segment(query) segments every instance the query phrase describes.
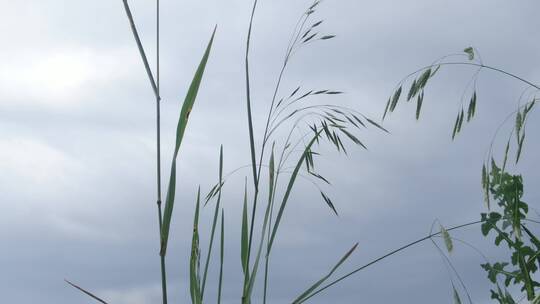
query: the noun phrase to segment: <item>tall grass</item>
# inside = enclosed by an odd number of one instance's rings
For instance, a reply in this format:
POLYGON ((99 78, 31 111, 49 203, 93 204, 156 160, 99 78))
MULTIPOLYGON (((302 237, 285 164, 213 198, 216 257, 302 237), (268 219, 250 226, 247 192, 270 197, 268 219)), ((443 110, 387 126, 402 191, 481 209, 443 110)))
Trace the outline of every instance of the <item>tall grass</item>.
MULTIPOLYGON (((348 143, 367 150, 358 133, 370 127, 385 132, 389 132, 378 123, 357 111, 331 102, 321 103, 315 97, 338 98, 343 92, 326 88, 308 89, 301 85, 290 91, 283 89, 288 67, 306 47, 333 39, 336 35, 324 33, 324 20, 316 18, 321 2, 316 0, 309 5, 298 20, 292 32, 272 93, 263 105, 255 105, 251 85, 252 77, 250 66, 251 43, 258 2, 253 0, 245 45, 245 66, 246 112, 249 149, 249 176, 245 176, 244 196, 240 227, 240 266, 243 276, 238 297, 242 304, 257 302, 267 303, 271 296, 271 256, 277 249, 282 224, 299 178, 307 179, 321 195, 321 202, 327 205, 330 212, 337 215, 339 210, 328 194, 322 190, 322 184, 330 184, 329 180, 318 172, 315 164, 320 156, 319 150, 326 144, 339 153, 348 153, 348 143), (261 106, 266 107, 263 134, 255 134, 254 112, 261 106), (262 285, 262 294, 259 298, 253 294, 256 285, 262 285)), ((206 302, 205 295, 209 289, 210 263, 215 259, 219 260, 217 302, 221 303, 224 278, 225 250, 225 213, 222 204, 222 190, 232 175, 242 173, 242 167, 227 173, 223 171, 224 149, 220 146, 218 180, 203 199, 200 186, 196 197, 189 269, 190 294, 192 303, 199 304, 206 302), (200 212, 215 199, 207 246, 201 246, 200 212), (213 251, 217 231, 219 235, 219 255, 213 251), (206 248, 205 254, 200 250, 206 248)), ((215 34, 214 30, 188 90, 181 109, 176 132, 176 140, 170 172, 164 210, 161 210, 160 103, 159 58, 159 0, 157 0, 157 64, 155 77, 149 64, 127 1, 123 0, 125 11, 156 101, 157 143, 157 202, 160 233, 160 260, 163 304, 167 304, 166 259, 168 242, 176 195, 177 167, 181 145, 210 54, 215 34)), ((400 82, 387 103, 382 119, 396 110, 404 92, 403 85, 413 79, 406 97, 407 102, 416 98, 416 119, 421 117, 426 86, 442 67, 460 65, 477 68, 469 84, 472 93, 467 107, 462 103, 452 130, 452 139, 460 133, 465 123, 475 118, 477 102, 476 79, 482 70, 491 70, 518 80, 537 90, 540 86, 506 71, 475 61, 476 50, 468 47, 461 56, 466 56, 469 61, 448 61, 453 56, 446 56, 410 74, 400 82)), ((448 252, 453 250, 455 239, 448 232, 473 225, 484 224, 490 220, 486 217, 479 220, 447 228, 440 225, 440 231, 429 234, 389 252, 336 278, 335 273, 357 248, 358 243, 346 251, 327 272, 316 278, 291 302, 296 304, 306 302, 344 280, 377 263, 411 247, 429 240, 437 248, 449 270, 456 276, 470 303, 473 303, 467 289, 450 260, 434 240, 436 236, 442 239, 448 252)), ((515 112, 516 122, 505 150, 503 172, 507 162, 511 138, 516 138, 516 164, 519 160, 524 141, 527 116, 537 101, 536 97, 524 104, 520 104, 515 112)), ((488 207, 493 184, 489 177, 497 168, 493 163, 482 166, 482 185, 488 207)), ((67 283, 102 303, 106 302, 75 284, 67 283)), ((452 280, 454 303, 461 303, 460 294, 452 280)), ((534 296, 530 282, 526 281, 527 296, 531 301, 534 296)), ((492 156, 493 140, 488 155, 492 156)), ((515 231, 521 231, 518 224, 515 231)))

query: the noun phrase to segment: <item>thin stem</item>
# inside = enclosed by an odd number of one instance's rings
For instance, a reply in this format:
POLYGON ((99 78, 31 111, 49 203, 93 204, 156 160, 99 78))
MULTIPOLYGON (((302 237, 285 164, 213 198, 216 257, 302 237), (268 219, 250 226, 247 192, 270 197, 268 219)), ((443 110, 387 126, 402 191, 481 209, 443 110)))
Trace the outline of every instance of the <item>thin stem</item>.
MULTIPOLYGON (((160 95, 160 1, 156 0, 156 88, 157 92, 156 97, 156 139, 157 153, 156 157, 157 165, 157 172, 156 176, 157 184, 157 204, 158 212, 159 234, 159 238, 161 241, 162 214, 161 202, 162 204, 161 185, 161 129, 160 104, 161 100, 160 95)), ((165 256, 160 254, 160 265, 162 289, 162 303, 167 304, 168 302, 167 292, 166 271, 165 256)))
MULTIPOLYGON (((256 208, 257 204, 258 186, 258 178, 256 164, 256 156, 254 138, 253 122, 252 118, 251 99, 250 77, 249 70, 249 57, 251 37, 253 21, 257 6, 258 0, 254 0, 250 20, 246 44, 245 59, 246 96, 246 98, 250 145, 250 149, 252 164, 252 172, 255 191, 254 195, 252 215, 251 220, 252 221, 248 239, 247 264, 246 274, 249 273, 249 265, 253 232, 253 226, 255 219, 256 208)), ((245 293, 247 290, 246 285, 250 279, 246 276, 244 283, 244 294, 241 299, 243 303, 249 302, 245 293)))
MULTIPOLYGON (((299 303, 302 303, 332 286, 351 276, 364 269, 380 261, 397 253, 406 249, 440 234, 440 232, 432 233, 426 236, 396 249, 366 264, 348 273, 335 280, 319 289, 304 299, 299 303)), ((484 222, 483 220, 480 220, 452 227, 447 229, 447 231, 451 231, 478 224, 484 222)))

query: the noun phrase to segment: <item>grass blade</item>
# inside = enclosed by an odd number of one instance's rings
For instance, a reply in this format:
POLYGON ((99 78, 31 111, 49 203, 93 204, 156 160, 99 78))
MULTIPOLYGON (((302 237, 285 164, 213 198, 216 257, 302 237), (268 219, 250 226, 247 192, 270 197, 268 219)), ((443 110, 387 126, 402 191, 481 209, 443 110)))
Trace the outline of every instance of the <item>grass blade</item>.
POLYGON ((246 181, 244 197, 244 200, 242 216, 241 241, 241 260, 242 268, 245 275, 247 272, 247 265, 248 231, 248 225, 247 202, 247 181, 246 181))
POLYGON ((104 304, 108 304, 108 303, 91 293, 78 286, 71 282, 67 280, 65 280, 65 282, 75 288, 99 302, 104 304))
POLYGON ((190 113, 195 101, 207 63, 215 35, 216 30, 215 28, 202 59, 195 74, 184 101, 181 111, 176 134, 176 144, 171 168, 168 192, 167 190, 166 202, 163 219, 163 223, 161 231, 161 246, 160 255, 165 256, 166 252, 172 213, 174 205, 176 185, 176 162, 180 147, 188 121, 190 113))
POLYGON ((456 289, 454 285, 452 283, 453 290, 453 294, 454 304, 462 304, 462 302, 460 298, 459 294, 456 289))
POLYGON ((218 292, 218 296, 217 303, 220 304, 221 302, 222 286, 223 278, 223 274, 224 254, 225 232, 224 223, 224 211, 222 208, 221 221, 221 232, 220 253, 220 268, 219 277, 218 292))
MULTIPOLYGON (((202 285, 201 292, 201 301, 204 297, 204 293, 206 284, 208 270, 210 261, 210 257, 212 252, 213 244, 215 233, 217 222, 219 215, 219 213, 221 198, 222 187, 219 187, 217 199, 211 231, 211 233, 208 250, 204 269, 202 285)), ((220 149, 219 172, 219 182, 221 185, 223 178, 223 146, 221 146, 220 149)))
POLYGON ((300 303, 307 297, 323 283, 343 264, 356 249, 358 245, 358 243, 356 243, 338 262, 330 271, 329 273, 315 283, 303 293, 293 301, 293 304, 300 303))
POLYGON ((256 166, 256 158, 253 125, 251 105, 251 90, 250 85, 249 62, 249 57, 251 37, 253 21, 256 10, 258 0, 254 0, 253 7, 251 15, 250 20, 247 39, 246 43, 245 62, 246 91, 246 100, 248 120, 250 147, 254 185, 256 192, 258 189, 258 182, 256 166))
POLYGON ((291 176, 279 210, 273 227, 272 232, 270 239, 269 246, 269 252, 273 245, 274 240, 282 218, 285 208, 291 192, 294 185, 300 169, 306 158, 307 154, 306 152, 309 151, 315 142, 319 137, 323 130, 319 130, 314 136, 311 140, 306 147, 295 168, 291 176))
POLYGON ((146 55, 136 28, 132 14, 128 4, 127 0, 123 0, 125 11, 130 23, 131 28, 133 35, 135 39, 144 65, 154 93, 157 99, 160 99, 159 92, 150 67, 146 55))
POLYGON ((250 299, 257 273, 264 241, 269 221, 269 217, 271 208, 272 199, 274 192, 274 174, 275 166, 274 149, 273 145, 272 149, 269 166, 269 191, 268 202, 263 223, 257 254, 254 264, 252 272, 250 276, 249 281, 246 298, 250 299))
POLYGON ((197 196, 196 208, 194 218, 193 230, 191 251, 190 264, 190 291, 192 302, 194 304, 198 304, 202 303, 199 276, 199 264, 200 258, 198 225, 199 219, 200 197, 200 186, 199 188, 197 196))

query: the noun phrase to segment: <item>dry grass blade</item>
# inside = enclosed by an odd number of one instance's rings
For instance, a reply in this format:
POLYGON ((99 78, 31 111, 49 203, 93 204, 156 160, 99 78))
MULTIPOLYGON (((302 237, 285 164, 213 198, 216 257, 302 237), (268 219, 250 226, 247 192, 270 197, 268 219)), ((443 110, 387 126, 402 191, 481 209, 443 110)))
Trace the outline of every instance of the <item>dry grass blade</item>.
POLYGON ((64 280, 66 283, 77 289, 87 295, 99 302, 104 304, 108 304, 108 303, 96 296, 88 291, 87 291, 71 282, 67 280, 64 280))
POLYGON ((195 102, 202 79, 213 43, 216 29, 214 29, 213 33, 200 63, 189 88, 182 107, 176 133, 176 144, 171 168, 168 192, 167 190, 166 203, 163 218, 163 223, 161 231, 161 248, 160 255, 165 256, 166 252, 172 213, 174 205, 176 185, 176 162, 180 147, 187 125, 190 113, 195 102))

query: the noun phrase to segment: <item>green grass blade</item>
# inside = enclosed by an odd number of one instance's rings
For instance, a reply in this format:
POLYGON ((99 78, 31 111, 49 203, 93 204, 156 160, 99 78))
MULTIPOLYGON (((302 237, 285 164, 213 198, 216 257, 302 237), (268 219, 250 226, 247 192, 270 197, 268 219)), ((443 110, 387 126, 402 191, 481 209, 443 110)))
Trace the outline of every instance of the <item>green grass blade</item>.
POLYGON ((223 280, 223 274, 224 254, 225 235, 224 220, 224 211, 222 208, 221 221, 221 232, 220 253, 220 267, 219 278, 218 291, 218 295, 217 304, 221 303, 222 286, 223 280))
POLYGON ((106 302, 88 291, 87 291, 71 282, 67 280, 65 280, 66 283, 77 289, 95 300, 101 303, 106 304, 108 303, 106 302))
POLYGON ((358 243, 357 243, 346 253, 330 271, 329 273, 315 283, 303 293, 293 301, 293 304, 300 303, 307 297, 323 283, 345 262, 356 249, 358 245, 358 243))
POLYGON ((146 55, 136 28, 132 14, 128 4, 127 0, 123 0, 125 11, 130 23, 131 29, 139 50, 141 58, 142 58, 144 66, 152 87, 154 93, 157 99, 161 99, 160 98, 157 86, 150 67, 146 55))
POLYGON ((210 53, 216 30, 215 28, 212 36, 190 86, 184 101, 181 111, 176 134, 176 144, 170 173, 169 186, 167 193, 163 219, 163 223, 161 231, 161 246, 160 255, 165 256, 166 252, 172 213, 174 205, 176 185, 176 162, 180 147, 187 125, 190 113, 195 101, 202 79, 210 53))
MULTIPOLYGON (((204 293, 206 284, 207 276, 213 244, 217 222, 219 215, 219 213, 221 198, 222 187, 219 187, 216 205, 215 208, 213 221, 212 225, 210 238, 208 250, 205 264, 204 269, 202 285, 201 292, 201 297, 204 298, 204 293)), ((219 182, 221 185, 223 178, 223 146, 221 146, 220 149, 219 172, 219 182)))
POLYGON ((199 188, 197 196, 196 208, 194 218, 193 230, 191 251, 190 264, 190 291, 192 302, 194 304, 198 304, 202 303, 200 286, 199 275, 199 266, 198 268, 200 258, 199 256, 200 252, 199 247, 199 240, 198 225, 199 219, 200 197, 200 186, 199 188))
POLYGON ((252 171, 254 182, 254 186, 257 192, 258 188, 258 182, 256 164, 256 156, 254 138, 253 123, 251 105, 251 90, 250 85, 249 62, 249 57, 251 37, 254 16, 256 11, 257 4, 258 0, 254 0, 253 7, 250 20, 247 39, 246 43, 245 62, 246 91, 246 102, 247 108, 248 122, 250 145, 250 149, 252 164, 252 171))
POLYGON ((310 150, 313 145, 319 137, 323 131, 322 129, 317 131, 317 132, 305 148, 304 152, 298 161, 294 170, 291 176, 285 193, 280 206, 272 231, 269 244, 269 252, 272 248, 276 235, 278 229, 285 209, 287 203, 291 192, 294 185, 300 169, 306 158, 307 154, 306 152, 310 150))
POLYGON ((242 267, 244 275, 242 298, 242 304, 249 304, 249 300, 246 296, 248 290, 249 282, 249 252, 248 254, 249 248, 248 222, 247 199, 247 177, 245 183, 245 188, 243 210, 242 218, 241 241, 241 259, 242 267))
POLYGON ((454 285, 452 283, 453 291, 453 296, 454 304, 462 304, 462 302, 460 298, 459 294, 454 285))
POLYGON ((247 272, 247 261, 248 239, 248 224, 247 201, 247 181, 246 181, 244 197, 244 200, 242 216, 241 241, 241 260, 242 268, 245 275, 247 272))
POLYGON ((256 278, 262 250, 266 232, 268 225, 272 199, 274 191, 274 174, 275 166, 274 149, 273 145, 272 149, 269 166, 269 191, 268 202, 263 223, 259 244, 256 257, 250 277, 247 292, 247 298, 250 298, 256 278))

